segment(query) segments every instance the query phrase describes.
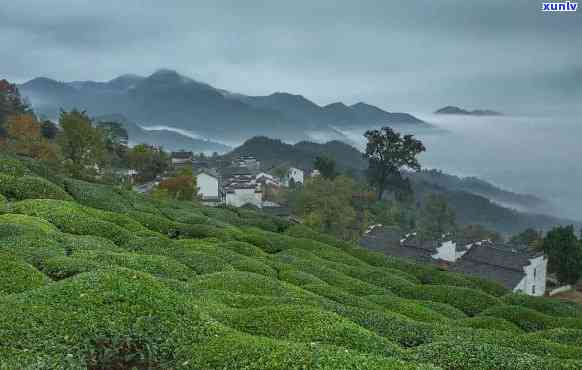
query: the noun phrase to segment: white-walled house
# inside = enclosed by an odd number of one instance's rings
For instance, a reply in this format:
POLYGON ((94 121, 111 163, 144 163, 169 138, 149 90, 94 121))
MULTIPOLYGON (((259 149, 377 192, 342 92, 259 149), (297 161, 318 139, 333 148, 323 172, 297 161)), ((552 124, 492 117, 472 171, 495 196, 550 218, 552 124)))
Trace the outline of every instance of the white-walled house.
POLYGON ((544 296, 546 288, 547 268, 547 258, 541 253, 533 253, 525 247, 517 248, 509 246, 500 246, 487 243, 479 245, 474 245, 456 262, 450 265, 449 270, 463 273, 495 281, 514 292, 518 292, 534 296, 544 296))
POLYGON ((548 260, 542 255, 530 259, 530 264, 524 267, 525 275, 518 285, 514 288, 514 292, 520 292, 535 296, 543 296, 546 290, 547 268, 548 260))
POLYGON ((218 174, 208 170, 201 170, 196 176, 198 191, 198 193, 203 202, 220 202, 220 191, 219 178, 218 174))
POLYGON ((468 241, 445 239, 438 241, 419 240, 415 233, 406 235, 396 243, 388 230, 380 225, 376 225, 366 232, 360 241, 360 245, 368 249, 379 250, 388 255, 410 259, 420 263, 433 264, 444 266, 450 271, 466 274, 494 281, 512 291, 534 296, 543 296, 546 290, 547 268, 548 259, 541 253, 531 251, 527 246, 518 246, 495 244, 489 240, 475 241, 468 241))
POLYGON ((287 175, 283 180, 283 185, 289 187, 292 182, 296 184, 304 184, 304 171, 295 167, 292 167, 288 169, 287 175))

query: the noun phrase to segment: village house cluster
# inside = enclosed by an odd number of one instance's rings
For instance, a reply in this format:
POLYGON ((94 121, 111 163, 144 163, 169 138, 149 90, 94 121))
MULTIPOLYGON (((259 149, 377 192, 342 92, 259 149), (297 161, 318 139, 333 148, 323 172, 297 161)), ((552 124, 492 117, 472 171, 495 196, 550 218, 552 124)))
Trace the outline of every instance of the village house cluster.
POLYGON ((546 293, 547 269, 548 260, 542 252, 534 252, 526 245, 510 245, 502 243, 495 243, 489 240, 461 240, 445 234, 440 240, 422 240, 414 233, 402 236, 394 230, 380 225, 374 225, 368 229, 360 241, 361 245, 369 249, 380 251, 392 256, 410 259, 420 263, 433 264, 449 271, 458 272, 494 281, 513 291, 533 296, 542 296, 546 293))
MULTIPOLYGON (((278 189, 303 184, 306 176, 305 170, 294 167, 288 168, 285 175, 280 177, 262 168, 261 163, 257 158, 251 155, 241 155, 230 161, 215 162, 213 167, 210 161, 195 159, 193 152, 172 152, 171 157, 172 165, 176 169, 191 167, 197 180, 198 195, 204 205, 211 206, 226 205, 236 207, 250 205, 260 208, 279 208, 283 206, 266 199, 265 194, 265 189, 278 189)), ((311 175, 317 176, 317 172, 312 172, 311 175)))

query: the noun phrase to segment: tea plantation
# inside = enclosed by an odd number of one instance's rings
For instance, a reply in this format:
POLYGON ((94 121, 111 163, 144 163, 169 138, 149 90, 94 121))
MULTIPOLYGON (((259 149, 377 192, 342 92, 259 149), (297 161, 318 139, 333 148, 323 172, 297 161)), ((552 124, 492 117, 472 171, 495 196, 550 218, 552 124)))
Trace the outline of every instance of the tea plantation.
POLYGON ((197 207, 188 203, 155 200, 117 188, 58 177, 47 178, 39 164, 6 157, 0 159, 0 369, 440 369, 582 369, 582 307, 562 301, 514 295, 494 283, 447 272, 374 253, 299 226, 247 210, 197 207))

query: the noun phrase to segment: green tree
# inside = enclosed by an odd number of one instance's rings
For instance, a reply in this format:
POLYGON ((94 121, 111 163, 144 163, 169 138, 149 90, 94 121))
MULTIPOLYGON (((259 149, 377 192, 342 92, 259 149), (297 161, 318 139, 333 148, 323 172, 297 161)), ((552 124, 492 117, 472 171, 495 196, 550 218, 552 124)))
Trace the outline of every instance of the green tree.
POLYGON ((315 158, 314 164, 314 168, 319 171, 321 175, 326 179, 332 180, 338 175, 336 171, 336 164, 334 159, 326 156, 319 156, 315 158))
POLYGON ((339 176, 336 179, 330 180, 320 177, 308 179, 295 197, 293 207, 294 213, 305 219, 305 224, 321 232, 329 233, 344 239, 349 239, 354 236, 353 226, 356 221, 356 212, 351 204, 351 200, 354 189, 354 183, 350 178, 339 176))
POLYGON ((170 164, 168 156, 163 150, 155 148, 146 144, 139 144, 130 149, 127 154, 127 158, 129 166, 137 171, 141 181, 148 181, 165 172, 169 168, 170 164))
POLYGON ((426 150, 421 141, 417 140, 411 135, 402 135, 389 127, 385 127, 380 130, 369 130, 364 135, 367 140, 366 150, 364 156, 368 161, 368 169, 367 173, 370 184, 377 189, 378 199, 381 200, 385 190, 388 188, 396 192, 401 191, 410 192, 410 184, 407 179, 403 179, 400 171, 404 168, 417 171, 421 168, 417 158, 418 155, 426 150))
POLYGON ((579 280, 582 275, 582 247, 574 232, 574 227, 571 225, 564 227, 557 227, 548 232, 546 236, 543 240, 543 251, 548 256, 549 262, 549 270, 556 273, 558 280, 563 283, 570 284, 574 284, 579 280))
POLYGON ((57 140, 61 147, 62 153, 66 160, 65 165, 66 170, 74 177, 81 178, 93 177, 107 165, 107 159, 104 140, 101 131, 94 127, 90 119, 85 112, 74 110, 70 112, 61 111, 59 120, 59 124, 62 130, 57 140))
POLYGON ((455 214, 453 210, 449 207, 445 198, 441 195, 432 193, 428 196, 420 214, 419 227, 419 231, 422 238, 427 239, 438 239, 445 233, 455 231, 456 227, 455 214))

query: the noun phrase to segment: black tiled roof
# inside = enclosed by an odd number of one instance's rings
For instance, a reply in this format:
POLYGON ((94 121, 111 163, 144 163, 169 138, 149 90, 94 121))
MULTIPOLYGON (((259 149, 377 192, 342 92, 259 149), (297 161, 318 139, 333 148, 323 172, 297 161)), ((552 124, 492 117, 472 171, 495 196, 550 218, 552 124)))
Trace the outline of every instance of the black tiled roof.
POLYGON ((525 275, 524 267, 530 264, 530 260, 534 255, 526 251, 513 249, 502 246, 480 245, 475 245, 456 262, 450 265, 449 270, 463 273, 499 282, 501 284, 507 288, 512 289, 520 282, 525 275))

